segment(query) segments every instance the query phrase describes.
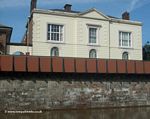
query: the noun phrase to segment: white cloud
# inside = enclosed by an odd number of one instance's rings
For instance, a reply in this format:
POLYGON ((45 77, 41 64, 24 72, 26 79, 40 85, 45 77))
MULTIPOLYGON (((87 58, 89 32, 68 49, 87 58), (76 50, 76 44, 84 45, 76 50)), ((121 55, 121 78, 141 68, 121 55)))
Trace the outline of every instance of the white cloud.
POLYGON ((149 3, 150 3, 150 0, 131 0, 130 5, 128 9, 130 11, 132 11, 145 5, 149 3))

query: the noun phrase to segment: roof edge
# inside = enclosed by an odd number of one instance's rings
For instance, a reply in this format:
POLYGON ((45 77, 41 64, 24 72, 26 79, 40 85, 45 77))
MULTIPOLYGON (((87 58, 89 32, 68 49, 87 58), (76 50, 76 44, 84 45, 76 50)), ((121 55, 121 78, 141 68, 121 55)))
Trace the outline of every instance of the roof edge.
POLYGON ((90 8, 92 9, 89 9, 83 12, 79 13, 79 15, 83 15, 91 12, 94 11, 101 15, 107 19, 111 19, 109 17, 101 12, 94 8, 90 8))
POLYGON ((79 13, 75 13, 63 12, 50 10, 38 9, 34 9, 32 13, 32 16, 34 12, 35 13, 48 14, 55 15, 64 16, 80 18, 85 18, 83 17, 82 16, 82 15, 88 13, 92 11, 95 11, 106 18, 106 20, 111 22, 122 23, 136 25, 142 26, 142 22, 136 21, 126 20, 115 18, 111 18, 108 16, 98 11, 94 8, 92 8, 84 12, 79 13))

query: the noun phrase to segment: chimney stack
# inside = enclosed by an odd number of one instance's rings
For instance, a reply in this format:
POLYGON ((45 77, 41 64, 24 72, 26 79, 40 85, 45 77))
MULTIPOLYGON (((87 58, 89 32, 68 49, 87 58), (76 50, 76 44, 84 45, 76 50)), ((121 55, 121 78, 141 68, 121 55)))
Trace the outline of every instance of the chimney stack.
POLYGON ((64 9, 65 12, 71 12, 71 6, 73 5, 69 4, 65 4, 64 9))
POLYGON ((127 11, 122 14, 122 19, 126 20, 130 20, 130 16, 129 11, 128 13, 127 11))
POLYGON ((37 4, 37 0, 31 0, 30 11, 31 14, 32 10, 36 8, 37 4))

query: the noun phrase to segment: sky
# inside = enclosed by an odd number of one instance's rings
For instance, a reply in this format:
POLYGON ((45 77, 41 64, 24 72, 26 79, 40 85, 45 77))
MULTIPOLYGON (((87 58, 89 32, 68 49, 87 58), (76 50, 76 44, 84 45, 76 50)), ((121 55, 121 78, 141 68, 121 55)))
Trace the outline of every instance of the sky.
MULTIPOLYGON (((148 41, 150 41, 150 0, 37 0, 37 8, 42 9, 56 9, 54 8, 62 9, 66 3, 71 4, 72 4, 72 9, 78 11, 85 11, 91 8, 95 8, 99 11, 107 15, 109 15, 121 18, 122 13, 126 11, 130 12, 130 14, 131 20, 135 21, 139 21, 143 23, 143 32, 142 37, 143 41, 143 45, 148 41)), ((0 0, 0 24, 3 24, 8 26, 13 27, 13 30, 11 38, 11 42, 20 42, 22 39, 26 29, 26 27, 25 29, 27 21, 30 11, 30 1, 32 0, 0 0)))

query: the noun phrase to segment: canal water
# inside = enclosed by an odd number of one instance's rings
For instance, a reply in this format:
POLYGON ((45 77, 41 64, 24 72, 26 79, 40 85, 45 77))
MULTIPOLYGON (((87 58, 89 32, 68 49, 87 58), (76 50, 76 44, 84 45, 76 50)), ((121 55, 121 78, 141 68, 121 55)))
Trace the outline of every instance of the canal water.
POLYGON ((121 108, 113 109, 98 109, 80 110, 66 110, 48 111, 40 113, 32 114, 16 114, 0 113, 0 119, 150 119, 150 107, 146 108, 125 108, 119 109, 121 108))

